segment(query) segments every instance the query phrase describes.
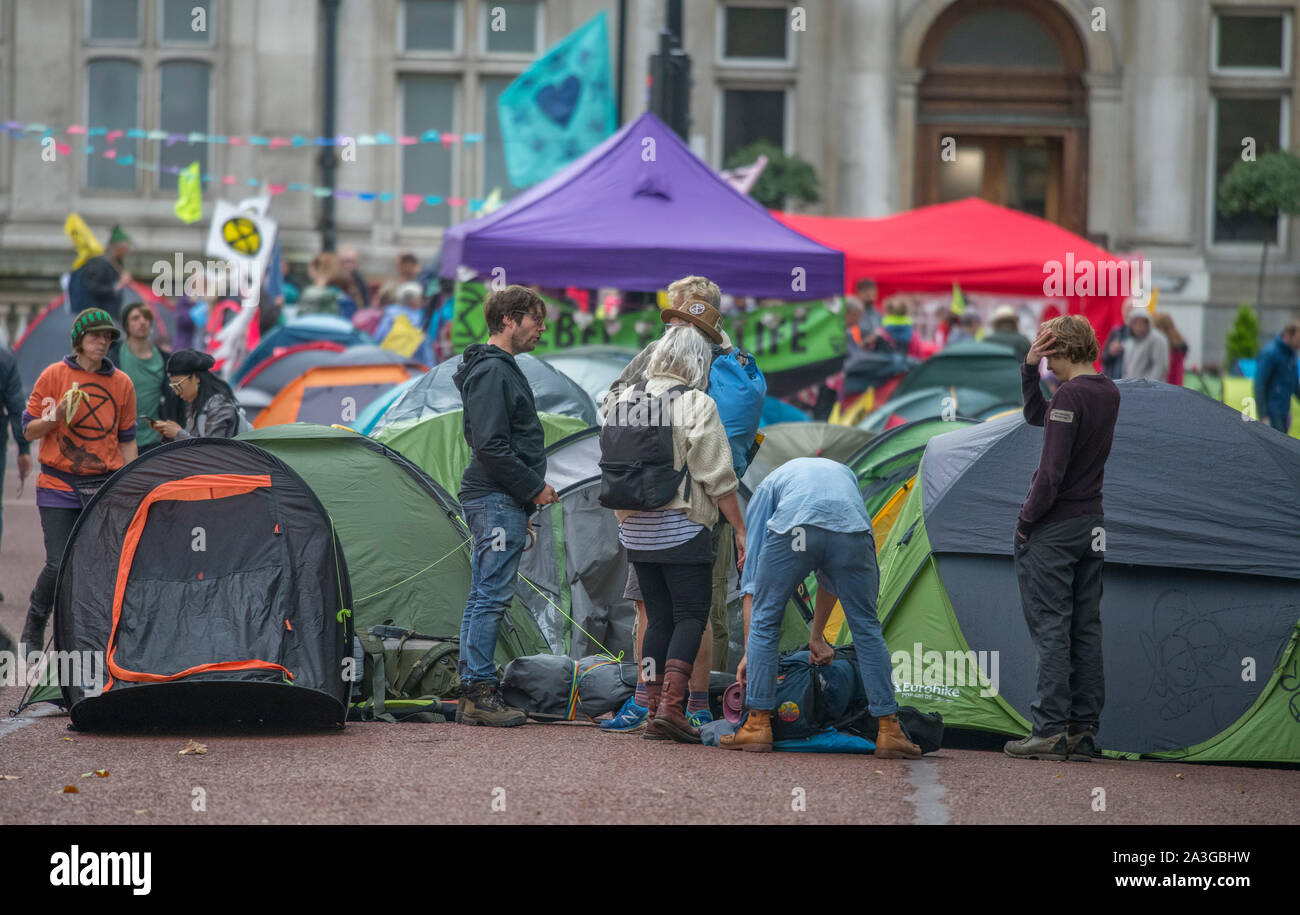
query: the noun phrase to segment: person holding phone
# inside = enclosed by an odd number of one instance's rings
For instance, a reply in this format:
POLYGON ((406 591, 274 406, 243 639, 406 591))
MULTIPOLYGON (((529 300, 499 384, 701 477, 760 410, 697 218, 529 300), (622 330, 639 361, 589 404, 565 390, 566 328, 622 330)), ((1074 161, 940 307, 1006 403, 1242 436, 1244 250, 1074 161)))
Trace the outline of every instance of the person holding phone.
POLYGON ((194 437, 232 438, 243 430, 242 416, 232 391, 228 384, 211 371, 215 361, 211 355, 193 350, 177 350, 166 362, 170 390, 179 401, 177 416, 184 424, 174 419, 154 420, 150 425, 167 441, 194 437))

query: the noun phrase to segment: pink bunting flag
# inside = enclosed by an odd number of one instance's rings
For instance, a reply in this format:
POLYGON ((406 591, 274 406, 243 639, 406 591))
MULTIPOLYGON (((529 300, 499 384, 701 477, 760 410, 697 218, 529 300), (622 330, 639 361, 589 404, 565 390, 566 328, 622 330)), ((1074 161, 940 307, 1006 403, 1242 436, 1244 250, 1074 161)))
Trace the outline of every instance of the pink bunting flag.
POLYGON ((106 142, 111 145, 117 139, 124 135, 124 131, 120 129, 115 129, 108 132, 106 136, 106 142))
POLYGON ((417 137, 405 135, 401 135, 398 142, 402 145, 416 145, 419 141, 417 137))
POLYGON ((56 152, 62 155, 69 155, 72 151, 71 146, 67 144, 55 143, 56 152))
POLYGON ((287 187, 287 184, 275 184, 273 183, 266 186, 272 196, 276 196, 285 191, 287 187))
POLYGON ((448 146, 454 143, 460 142, 461 138, 458 134, 447 133, 443 133, 440 138, 443 145, 448 146))
POLYGON ((417 194, 404 194, 402 197, 404 210, 407 214, 413 213, 417 210, 423 201, 423 195, 417 194))
POLYGON ((86 127, 82 125, 70 125, 66 130, 67 135, 86 135, 86 127))
POLYGON ((114 149, 108 149, 103 153, 103 157, 107 159, 115 159, 117 155, 117 151, 114 149))
POLYGON ((283 146, 290 146, 292 143, 291 139, 283 137, 272 137, 269 144, 270 148, 275 148, 283 146))
POLYGON ((456 207, 465 205, 467 199, 458 197, 448 197, 445 202, 450 206, 456 207))
POLYGON ((237 176, 227 175, 222 178, 222 183, 226 185, 233 185, 239 182, 237 176))
POLYGON ((245 142, 241 137, 235 136, 229 136, 228 141, 229 145, 241 145, 245 142))

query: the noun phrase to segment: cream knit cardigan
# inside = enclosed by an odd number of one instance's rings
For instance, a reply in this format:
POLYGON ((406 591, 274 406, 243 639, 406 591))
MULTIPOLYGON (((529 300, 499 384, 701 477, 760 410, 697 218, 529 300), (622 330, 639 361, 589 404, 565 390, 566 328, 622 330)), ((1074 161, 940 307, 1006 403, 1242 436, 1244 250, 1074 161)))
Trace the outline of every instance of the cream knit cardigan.
MULTIPOLYGON (((690 469, 690 502, 681 497, 683 487, 679 486, 674 500, 660 508, 666 509, 686 509, 687 519, 711 529, 718 520, 717 501, 738 489, 738 481, 734 472, 730 447, 714 401, 707 393, 691 388, 672 401, 670 412, 674 449, 674 466, 680 470, 684 462, 690 469)), ((659 396, 675 385, 688 383, 684 379, 670 373, 649 378, 646 388, 648 395, 659 396)), ((608 405, 628 400, 633 392, 630 386, 608 405)), ((620 523, 634 511, 617 510, 616 515, 620 523)))

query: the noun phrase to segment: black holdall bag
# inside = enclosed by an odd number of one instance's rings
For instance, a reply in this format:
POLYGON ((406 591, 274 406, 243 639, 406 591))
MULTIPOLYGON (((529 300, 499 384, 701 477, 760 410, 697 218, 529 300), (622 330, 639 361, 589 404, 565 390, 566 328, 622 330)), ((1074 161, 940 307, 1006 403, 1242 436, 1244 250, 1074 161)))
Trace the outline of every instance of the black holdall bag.
POLYGON ((635 386, 630 397, 615 404, 600 432, 601 472, 600 504, 609 509, 651 511, 659 509, 671 502, 683 480, 687 480, 684 498, 689 498, 689 468, 675 469, 671 420, 671 402, 690 388, 684 385, 676 385, 658 397, 647 395, 643 381, 635 386))

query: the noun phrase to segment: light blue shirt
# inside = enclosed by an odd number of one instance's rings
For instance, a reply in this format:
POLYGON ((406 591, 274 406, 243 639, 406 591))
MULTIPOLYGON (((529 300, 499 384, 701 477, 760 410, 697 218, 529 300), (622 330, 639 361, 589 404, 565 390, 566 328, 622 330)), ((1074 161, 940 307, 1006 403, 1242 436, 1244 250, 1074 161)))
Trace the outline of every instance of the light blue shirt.
POLYGON ((754 584, 767 533, 785 534, 798 525, 810 526, 843 533, 871 531, 871 520, 861 496, 855 475, 846 465, 824 458, 796 458, 780 466, 764 479, 749 501, 745 522, 748 537, 746 558, 741 583, 741 594, 755 594, 754 584))

